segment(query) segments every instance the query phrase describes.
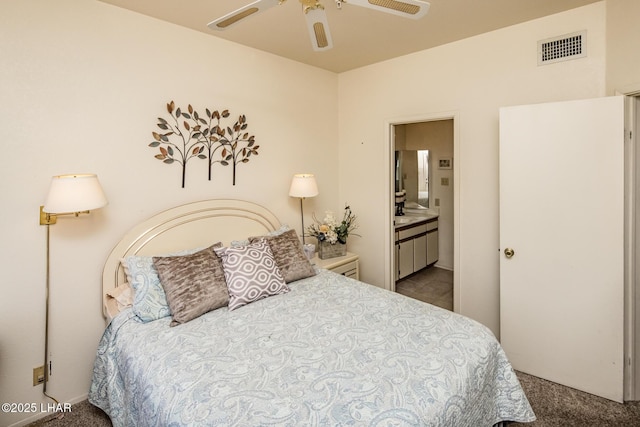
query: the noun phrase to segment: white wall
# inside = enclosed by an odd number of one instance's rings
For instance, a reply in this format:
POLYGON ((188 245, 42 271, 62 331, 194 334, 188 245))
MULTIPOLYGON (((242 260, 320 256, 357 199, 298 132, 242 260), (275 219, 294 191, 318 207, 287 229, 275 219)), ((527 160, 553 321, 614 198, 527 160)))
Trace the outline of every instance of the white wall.
MULTIPOLYGON (((80 218, 61 218, 51 228, 51 306, 50 345, 54 370, 47 390, 62 403, 84 398, 88 390, 96 347, 104 326, 101 311, 101 270, 105 257, 125 231, 144 218, 172 206, 206 198, 245 198, 267 206, 283 221, 299 229, 299 200, 287 197, 291 176, 298 172, 314 172, 318 179, 320 196, 304 201, 309 224, 312 211, 339 210, 337 163, 337 75, 248 48, 92 0, 3 0, 0 6, 0 144, 3 161, 0 170, 0 218, 2 290, 0 301, 0 402, 50 402, 41 395, 42 386, 32 387, 32 369, 43 364, 45 276, 45 227, 38 224, 38 211, 45 198, 51 176, 60 173, 97 172, 110 203, 107 207, 80 218), (246 114, 249 132, 255 135, 261 152, 237 170, 237 185, 232 187, 230 170, 216 166, 212 183, 206 180, 205 161, 189 162, 186 188, 180 188, 180 168, 154 159, 155 150, 148 147, 158 117, 167 117, 165 104, 171 100, 184 107, 229 109, 233 115, 246 114)), ((0 413, 0 425, 11 425, 32 415, 0 413)))
MULTIPOLYGON (((455 114, 457 122, 454 127, 457 140, 454 156, 456 197, 454 201, 457 251, 454 258, 456 307, 458 311, 482 322, 499 335, 499 303, 498 133, 498 109, 502 106, 603 96, 605 92, 605 3, 596 3, 591 5, 341 74, 339 80, 340 175, 350 179, 341 179, 340 198, 348 200, 361 219, 360 239, 353 239, 349 249, 361 255, 361 278, 383 288, 389 281, 390 248, 385 248, 391 219, 388 199, 390 168, 386 123, 408 118, 455 114), (587 29, 588 56, 582 59, 538 67, 536 58, 537 40, 587 29), (371 187, 378 191, 361 191, 371 187)), ((552 208, 540 200, 541 208, 552 208)))
POLYGON ((640 40, 640 26, 638 20, 640 13, 640 2, 636 0, 606 0, 607 28, 607 95, 614 95, 618 90, 622 93, 636 92, 640 91, 640 49, 638 49, 638 40, 640 40))

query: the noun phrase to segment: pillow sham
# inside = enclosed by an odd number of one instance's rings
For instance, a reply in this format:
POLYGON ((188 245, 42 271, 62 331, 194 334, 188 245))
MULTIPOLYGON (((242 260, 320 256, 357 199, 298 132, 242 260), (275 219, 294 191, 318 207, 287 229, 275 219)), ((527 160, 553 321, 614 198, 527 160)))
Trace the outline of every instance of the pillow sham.
POLYGON ((133 292, 129 284, 125 282, 119 286, 111 290, 106 293, 107 297, 112 299, 116 302, 118 311, 122 311, 124 309, 133 305, 133 292))
POLYGON ((289 230, 280 234, 271 236, 261 237, 250 237, 249 242, 253 243, 264 237, 269 246, 276 263, 286 283, 288 283, 315 275, 316 273, 310 261, 304 253, 302 245, 295 230, 289 230))
POLYGON ((153 257, 153 262, 166 295, 166 299, 171 313, 172 319, 170 326, 175 326, 187 322, 208 312, 227 305, 229 300, 228 290, 226 285, 222 263, 219 257, 214 253, 213 247, 222 247, 221 243, 214 246, 189 255, 161 257, 153 257))
POLYGON ((269 246, 263 239, 249 245, 229 248, 216 248, 215 251, 222 260, 224 272, 229 294, 229 302, 228 306, 230 311, 237 309, 248 304, 270 296, 286 293, 290 290, 283 278, 274 259, 269 246))
MULTIPOLYGON (((166 317, 171 314, 167 302, 165 293, 160 283, 160 279, 154 266, 152 256, 146 256, 130 255, 121 260, 128 281, 134 292, 133 306, 132 309, 140 321, 144 323, 166 317)), ((189 249, 165 255, 166 256, 185 255, 194 253, 204 249, 202 248, 189 249)))

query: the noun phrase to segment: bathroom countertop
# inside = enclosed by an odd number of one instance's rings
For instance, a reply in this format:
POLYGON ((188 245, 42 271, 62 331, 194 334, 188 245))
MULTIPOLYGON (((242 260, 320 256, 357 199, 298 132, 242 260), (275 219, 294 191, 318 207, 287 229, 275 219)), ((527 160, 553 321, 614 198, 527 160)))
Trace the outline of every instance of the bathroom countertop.
POLYGON ((439 217, 439 214, 430 210, 425 210, 419 213, 407 212, 402 216, 394 216, 394 226, 396 230, 409 226, 413 226, 439 217))

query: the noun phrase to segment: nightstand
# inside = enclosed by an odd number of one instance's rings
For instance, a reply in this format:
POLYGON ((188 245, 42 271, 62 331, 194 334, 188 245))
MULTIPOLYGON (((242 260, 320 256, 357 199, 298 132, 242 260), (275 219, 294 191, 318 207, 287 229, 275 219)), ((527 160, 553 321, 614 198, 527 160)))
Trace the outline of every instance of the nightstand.
POLYGON ((326 259, 325 260, 319 259, 317 253, 311 260, 312 263, 318 266, 354 279, 359 280, 359 256, 348 251, 345 256, 326 259))

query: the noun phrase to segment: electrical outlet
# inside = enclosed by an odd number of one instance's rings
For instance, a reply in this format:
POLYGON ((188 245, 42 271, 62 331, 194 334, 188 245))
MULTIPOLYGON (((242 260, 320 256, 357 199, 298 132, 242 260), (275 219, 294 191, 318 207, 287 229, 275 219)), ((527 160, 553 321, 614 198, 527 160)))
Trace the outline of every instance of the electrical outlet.
POLYGON ((38 367, 33 369, 33 386, 36 386, 45 382, 45 370, 44 366, 40 366, 38 367))
POLYGON ((439 207, 440 205, 440 200, 439 198, 435 198, 434 203, 435 201, 435 207, 439 207))

